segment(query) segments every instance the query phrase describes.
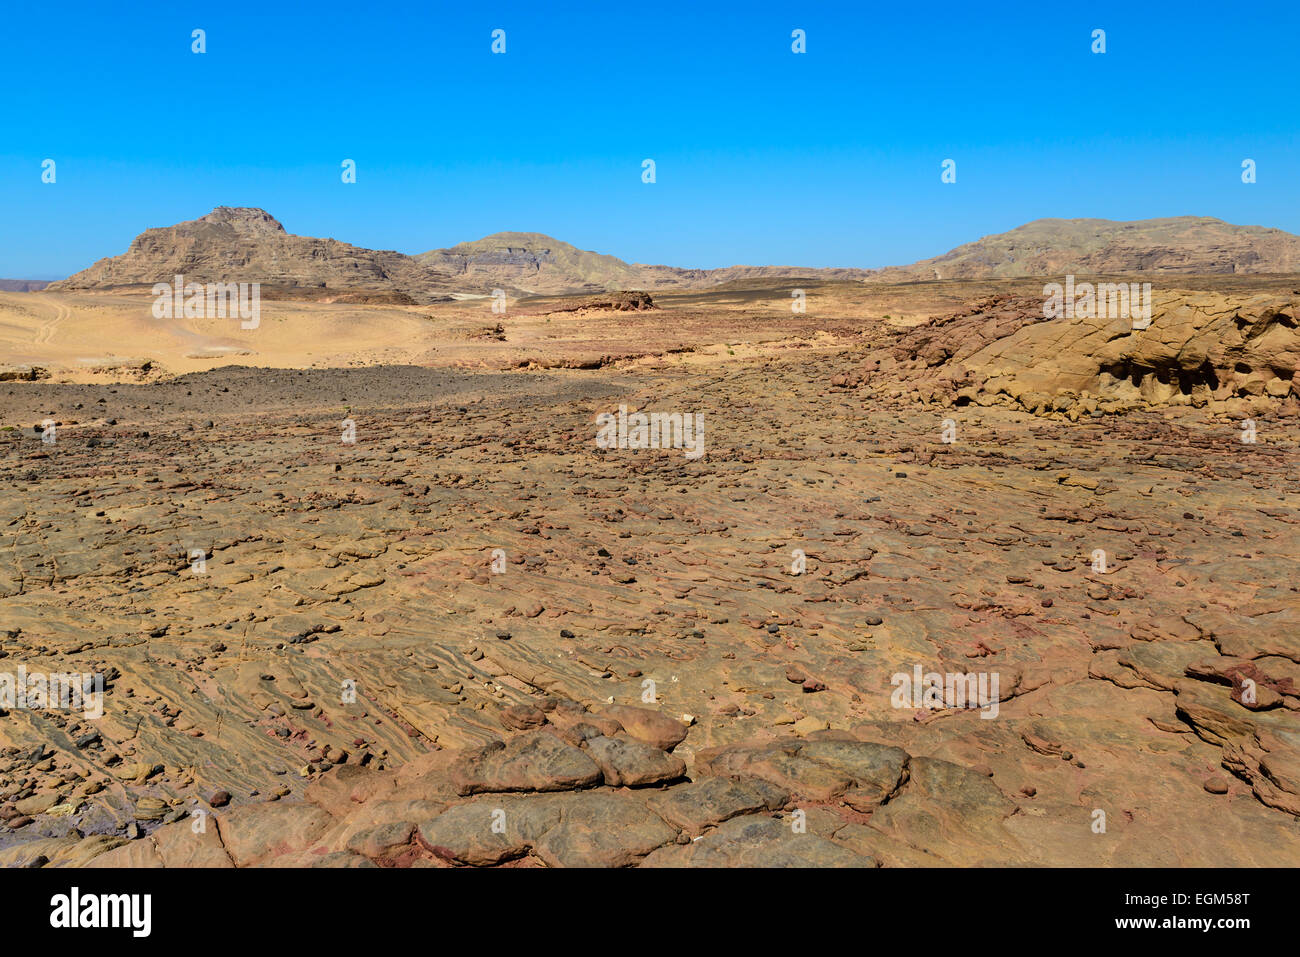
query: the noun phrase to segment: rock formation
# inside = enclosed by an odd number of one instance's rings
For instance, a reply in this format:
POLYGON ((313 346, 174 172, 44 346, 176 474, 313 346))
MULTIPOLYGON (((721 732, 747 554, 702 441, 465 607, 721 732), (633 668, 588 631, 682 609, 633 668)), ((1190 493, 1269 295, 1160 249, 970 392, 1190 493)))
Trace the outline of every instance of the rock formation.
POLYGON ((1044 298, 1001 296, 987 298, 956 314, 933 319, 906 332, 887 349, 870 353, 857 375, 845 377, 840 386, 877 380, 898 396, 909 392, 952 405, 1008 403, 1032 412, 1077 416, 1164 406, 1191 406, 1243 417, 1277 410, 1300 411, 1300 329, 1296 328, 1300 300, 1269 295, 1240 296, 1170 290, 1154 293, 1149 326, 1130 317, 1044 318, 1044 298))

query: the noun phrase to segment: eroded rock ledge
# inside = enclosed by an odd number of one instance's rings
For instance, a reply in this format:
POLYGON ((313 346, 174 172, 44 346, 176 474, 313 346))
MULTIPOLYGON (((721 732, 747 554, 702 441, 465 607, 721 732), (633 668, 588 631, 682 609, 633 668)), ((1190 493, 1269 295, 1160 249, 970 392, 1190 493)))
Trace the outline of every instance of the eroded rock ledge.
POLYGON ((93 866, 602 866, 869 866, 945 860, 966 834, 978 834, 992 844, 1014 842, 1002 823, 1019 809, 985 773, 842 732, 826 731, 799 738, 742 742, 699 752, 689 778, 684 760, 656 745, 676 745, 686 726, 655 710, 621 706, 601 713, 554 701, 543 726, 476 748, 438 751, 390 772, 343 764, 310 785, 303 801, 254 803, 212 813, 198 832, 191 819, 164 825, 140 840, 67 837, 25 845, 17 863, 75 863, 93 866))

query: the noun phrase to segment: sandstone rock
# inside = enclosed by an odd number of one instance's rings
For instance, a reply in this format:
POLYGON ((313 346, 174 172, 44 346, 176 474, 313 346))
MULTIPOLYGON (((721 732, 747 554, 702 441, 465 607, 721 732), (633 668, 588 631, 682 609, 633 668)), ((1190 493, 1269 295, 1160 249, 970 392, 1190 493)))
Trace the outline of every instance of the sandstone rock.
MULTIPOLYGON (((297 803, 273 803, 243 806, 225 813, 219 820, 220 838, 227 854, 237 867, 270 863, 273 858, 282 857, 305 850, 325 831, 331 820, 328 814, 312 805, 297 803)), ((189 827, 182 822, 170 827, 189 827)))
POLYGON ((707 777, 700 780, 669 789, 648 798, 647 802, 664 820, 682 829, 692 836, 701 834, 706 827, 719 824, 739 815, 778 810, 789 798, 788 792, 760 779, 736 780, 718 777, 707 777))
POLYGON ((601 714, 614 719, 619 722, 629 735, 655 748, 665 751, 670 751, 686 737, 688 729, 683 723, 658 711, 625 705, 610 705, 602 709, 601 714))
POLYGON ((601 768, 606 785, 636 787, 666 783, 680 778, 686 773, 686 764, 681 758, 652 747, 634 739, 624 739, 599 736, 586 740, 587 752, 601 768))
POLYGON ((451 779, 458 793, 468 795, 485 792, 532 791, 556 791, 593 786, 601 782, 601 769, 590 756, 546 731, 537 731, 518 736, 505 743, 490 744, 479 750, 465 755, 450 769, 451 779))
POLYGON ((731 819, 712 832, 687 845, 663 847, 648 856, 641 866, 648 867, 764 867, 781 868, 820 867, 876 867, 879 863, 871 857, 858 854, 823 838, 809 833, 796 834, 789 823, 767 816, 750 815, 731 819))

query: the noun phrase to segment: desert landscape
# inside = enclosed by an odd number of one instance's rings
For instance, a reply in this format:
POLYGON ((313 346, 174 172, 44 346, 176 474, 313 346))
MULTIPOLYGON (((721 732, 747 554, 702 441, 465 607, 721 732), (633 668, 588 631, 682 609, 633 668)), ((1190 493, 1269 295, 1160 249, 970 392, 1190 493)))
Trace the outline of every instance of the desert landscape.
POLYGON ((702 269, 628 263, 535 233, 504 233, 412 256, 291 234, 268 210, 221 206, 196 220, 143 231, 127 249, 61 281, 0 283, 0 668, 19 674, 101 676, 99 709, 10 706, 0 722, 0 865, 11 867, 626 867, 1293 866, 1300 861, 1300 507, 1300 237, 1191 215, 1150 221, 1040 220, 913 264, 876 270, 754 266, 702 269), (259 283, 257 318, 181 308, 188 284, 259 283), (157 312, 173 283, 182 293, 170 318, 157 312), (1070 309, 1050 315, 1053 283, 1070 309))

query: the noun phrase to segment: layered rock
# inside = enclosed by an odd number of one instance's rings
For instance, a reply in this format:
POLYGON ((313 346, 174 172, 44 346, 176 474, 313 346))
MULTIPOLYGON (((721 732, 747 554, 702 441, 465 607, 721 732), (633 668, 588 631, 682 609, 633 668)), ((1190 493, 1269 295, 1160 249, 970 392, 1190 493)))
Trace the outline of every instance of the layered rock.
POLYGON ((1296 299, 1267 296, 1239 297, 1213 293, 1156 291, 1149 326, 1129 316, 1044 318, 1044 299, 1008 296, 991 297, 960 313, 931 320, 902 334, 888 349, 873 351, 856 374, 836 380, 841 388, 876 380, 901 395, 906 391, 951 405, 1010 403, 1032 412, 1070 415, 1184 405, 1244 416, 1276 410, 1300 412, 1300 337, 1296 299))
MULTIPOLYGON (((900 749, 859 740, 851 735, 731 745, 716 754, 721 763, 703 761, 692 782, 675 773, 652 782, 659 787, 629 790, 624 781, 601 774, 582 749, 566 745, 547 730, 497 741, 487 748, 430 755, 399 771, 379 771, 347 764, 318 779, 301 801, 247 804, 233 810, 212 810, 197 828, 191 819, 163 825, 138 841, 64 838, 0 856, 11 864, 36 852, 55 864, 101 867, 362 866, 650 866, 877 867, 876 842, 887 857, 916 840, 908 854, 926 853, 918 842, 962 844, 962 833, 980 822, 996 831, 1016 807, 986 778, 949 762, 910 757, 900 749), (789 779, 771 760, 774 753, 803 754, 807 766, 856 790, 825 793, 815 780, 789 779), (908 787, 921 789, 926 828, 917 834, 908 816, 908 787), (892 798, 888 819, 876 830, 870 812, 892 798), (484 758, 493 755, 508 756, 482 774, 484 758)), ((637 763, 654 764, 673 756, 641 744, 637 763)), ((602 736, 587 741, 586 754, 613 740, 602 736)), ((1012 840, 1005 831, 984 836, 1012 840)))
MULTIPOLYGON (((950 363, 1048 326, 1020 293, 914 329, 858 319, 742 346, 733 317, 711 327, 662 296, 662 310, 611 314, 619 322, 691 329, 692 340, 735 343, 735 353, 666 354, 578 373, 474 373, 396 365, 345 370, 223 369, 150 384, 67 385, 15 380, 0 390, 0 518, 0 669, 103 674, 104 714, 16 707, 0 721, 0 865, 193 862, 216 866, 671 865, 694 864, 1228 866, 1294 862, 1299 662, 1296 640, 1297 445, 1292 420, 1260 416, 1258 444, 1240 442, 1240 425, 1186 404, 1141 405, 1111 416, 1039 413, 982 391, 966 404, 927 401, 950 363), (708 423, 706 457, 691 462, 677 449, 608 449, 595 444, 596 416, 616 407, 701 414, 708 423), (914 671, 999 682, 980 709, 894 693, 914 671), (970 353, 948 353, 943 326, 965 331, 970 353), (58 444, 42 443, 39 422, 57 420, 58 444), (345 415, 357 424, 356 444, 339 442, 345 415)), ((1246 350, 1289 329, 1240 304, 1246 350)), ((812 313, 842 294, 847 314, 876 313, 858 288, 819 291, 812 313)), ((767 334, 790 306, 772 294, 743 321, 767 334)))

